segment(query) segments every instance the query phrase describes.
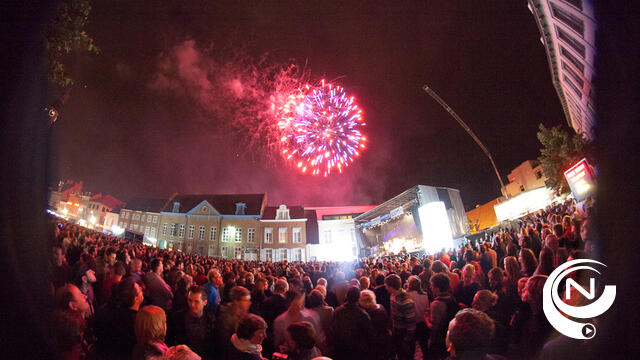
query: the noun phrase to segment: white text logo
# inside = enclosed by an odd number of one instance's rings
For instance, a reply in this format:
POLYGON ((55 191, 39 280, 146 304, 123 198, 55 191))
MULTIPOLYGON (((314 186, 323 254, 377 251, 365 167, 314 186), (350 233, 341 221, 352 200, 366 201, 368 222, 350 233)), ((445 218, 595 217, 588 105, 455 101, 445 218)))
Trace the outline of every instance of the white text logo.
MULTIPOLYGON (((578 264, 591 263, 607 266, 597 261, 588 259, 578 259, 564 263, 552 272, 545 283, 543 293, 543 310, 548 320, 554 328, 564 335, 576 339, 590 339, 594 337, 596 333, 595 326, 589 322, 583 323, 572 320, 562 314, 563 313, 571 317, 581 319, 590 319, 598 316, 608 310, 613 303, 616 295, 616 287, 612 285, 606 285, 600 298, 593 302, 587 305, 574 307, 564 303, 558 294, 558 287, 564 278, 570 273, 579 270, 589 270, 599 274, 601 273, 588 265, 583 265, 577 266, 578 264)), ((573 279, 568 278, 565 285, 566 291, 566 298, 571 300, 571 287, 575 289, 588 299, 593 300, 596 294, 595 279, 590 277, 589 282, 589 288, 585 289, 573 279)))

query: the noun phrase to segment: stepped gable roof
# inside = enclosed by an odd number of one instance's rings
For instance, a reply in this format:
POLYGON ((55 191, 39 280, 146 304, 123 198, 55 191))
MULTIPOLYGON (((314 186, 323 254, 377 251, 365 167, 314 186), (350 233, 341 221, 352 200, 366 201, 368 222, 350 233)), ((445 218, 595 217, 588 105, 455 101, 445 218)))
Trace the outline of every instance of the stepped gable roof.
POLYGON ((95 195, 90 198, 90 201, 97 202, 101 203, 109 208, 114 209, 125 204, 124 202, 110 195, 103 195, 100 193, 95 195))
MULTIPOLYGON (((289 211, 290 219, 305 219, 305 209, 301 206, 286 206, 289 211)), ((268 220, 275 220, 279 206, 266 206, 261 219, 268 220)))
POLYGON ((138 211, 149 212, 160 212, 163 207, 167 202, 167 199, 155 198, 134 198, 127 202, 123 209, 138 211))
POLYGON ((213 206, 220 214, 227 215, 235 215, 236 211, 236 203, 242 203, 246 204, 245 215, 255 215, 260 216, 263 204, 266 194, 205 194, 201 195, 193 194, 179 194, 175 195, 166 203, 162 209, 163 212, 172 212, 174 202, 180 202, 179 212, 184 213, 188 212, 205 200, 213 206))

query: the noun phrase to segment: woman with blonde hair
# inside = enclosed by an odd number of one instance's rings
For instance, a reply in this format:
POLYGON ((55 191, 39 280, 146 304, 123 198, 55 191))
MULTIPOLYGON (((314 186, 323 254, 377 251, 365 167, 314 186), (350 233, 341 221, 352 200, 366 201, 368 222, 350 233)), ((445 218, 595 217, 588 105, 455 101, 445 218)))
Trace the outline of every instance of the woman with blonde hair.
POLYGON ((388 329, 389 319, 385 308, 376 302, 376 296, 374 292, 370 290, 361 290, 358 305, 368 313, 370 317, 373 330, 373 338, 371 342, 373 344, 379 344, 379 351, 375 351, 374 358, 377 359, 387 359, 391 352, 391 336, 388 329))
POLYGON ((135 331, 137 343, 133 351, 132 359, 146 359, 163 355, 166 351, 167 347, 164 341, 166 334, 166 315, 163 309, 157 306, 149 305, 139 309, 135 322, 135 331))

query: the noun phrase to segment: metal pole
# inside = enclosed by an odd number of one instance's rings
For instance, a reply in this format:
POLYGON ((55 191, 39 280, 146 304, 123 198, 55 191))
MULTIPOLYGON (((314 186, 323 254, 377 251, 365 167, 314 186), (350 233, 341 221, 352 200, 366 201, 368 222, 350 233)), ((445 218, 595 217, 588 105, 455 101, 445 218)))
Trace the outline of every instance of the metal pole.
MULTIPOLYGON (((422 89, 426 92, 444 108, 463 128, 474 140, 486 155, 489 159, 501 186, 501 194, 504 187, 505 187, 501 177, 492 157, 489 151, 473 132, 446 102, 435 93, 428 85, 424 85, 422 89)), ((507 199, 509 198, 508 194, 505 189, 504 195, 507 199)))

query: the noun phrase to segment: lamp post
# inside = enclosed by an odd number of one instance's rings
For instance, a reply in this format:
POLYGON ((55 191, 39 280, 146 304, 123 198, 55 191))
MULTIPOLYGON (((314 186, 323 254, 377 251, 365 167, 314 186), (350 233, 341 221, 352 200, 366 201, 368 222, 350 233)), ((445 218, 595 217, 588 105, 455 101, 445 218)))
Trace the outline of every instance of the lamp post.
MULTIPOLYGON (((501 186, 501 193, 504 188, 504 184, 502 179, 491 155, 489 151, 473 132, 466 124, 445 101, 441 98, 428 85, 424 85, 423 90, 428 94, 442 106, 463 128, 473 139, 478 145, 489 159, 501 186)), ((509 198, 508 194, 505 189, 504 195, 507 199, 509 198)))

